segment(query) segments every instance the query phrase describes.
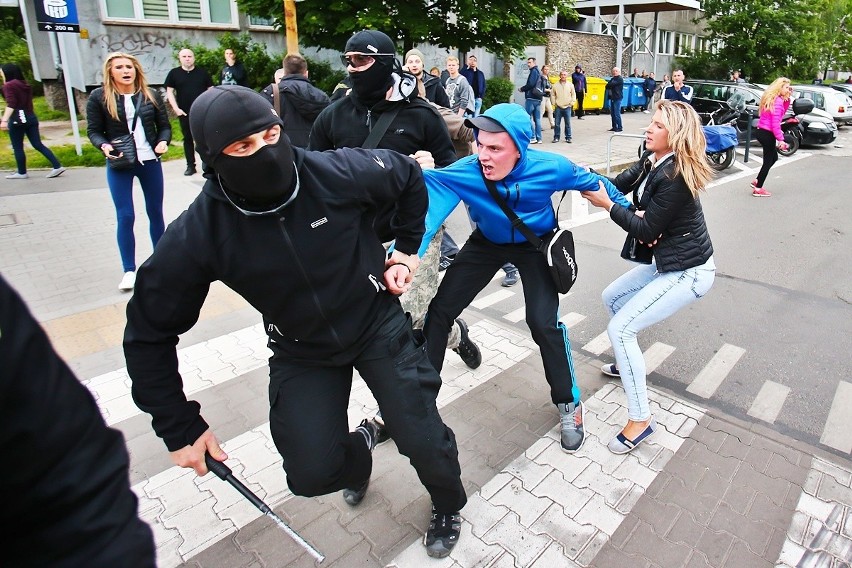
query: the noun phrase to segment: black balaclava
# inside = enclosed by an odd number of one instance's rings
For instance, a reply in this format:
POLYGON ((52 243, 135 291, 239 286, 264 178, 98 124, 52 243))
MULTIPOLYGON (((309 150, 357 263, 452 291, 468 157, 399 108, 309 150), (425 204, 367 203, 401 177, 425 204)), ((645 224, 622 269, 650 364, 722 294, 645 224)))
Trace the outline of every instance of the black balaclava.
POLYGON ((353 35, 347 42, 344 53, 358 53, 373 56, 376 61, 366 70, 349 74, 352 88, 360 101, 369 106, 385 99, 387 91, 394 84, 393 73, 396 61, 394 43, 386 34, 373 30, 363 30, 353 35))
POLYGON ((249 135, 266 130, 276 124, 284 126, 267 99, 251 89, 236 85, 223 85, 207 90, 194 102, 190 116, 190 125, 196 148, 203 161, 212 168, 228 198, 238 209, 253 212, 273 212, 285 205, 297 189, 297 176, 294 164, 294 154, 288 138, 282 132, 277 144, 265 146, 250 156, 238 157, 225 155, 223 151, 228 145, 249 135))

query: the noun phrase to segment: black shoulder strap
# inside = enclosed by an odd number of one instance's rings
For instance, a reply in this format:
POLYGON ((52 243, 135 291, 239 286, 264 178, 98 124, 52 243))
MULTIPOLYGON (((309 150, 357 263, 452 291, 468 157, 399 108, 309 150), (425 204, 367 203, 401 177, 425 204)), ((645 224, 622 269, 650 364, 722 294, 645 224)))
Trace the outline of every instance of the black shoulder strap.
POLYGON ((133 135, 139 114, 139 111, 144 95, 142 91, 138 91, 138 98, 135 104, 134 117, 132 122, 132 126, 129 130, 129 133, 133 135))
POLYGON ((280 111, 280 96, 281 96, 279 84, 276 82, 272 82, 273 100, 273 107, 277 114, 279 118, 283 118, 280 111))
POLYGON ((395 105, 395 107, 382 114, 371 130, 361 147, 367 149, 375 149, 382 138, 400 110, 400 105, 395 105))
MULTIPOLYGON (((494 182, 486 178, 480 167, 480 172, 487 188, 490 194, 506 216, 510 221, 513 228, 517 229, 536 249, 540 249, 544 245, 542 241, 519 217, 506 203, 499 193, 494 182)), ((558 212, 562 202, 568 190, 563 190, 556 212, 557 221, 558 223, 558 212)))

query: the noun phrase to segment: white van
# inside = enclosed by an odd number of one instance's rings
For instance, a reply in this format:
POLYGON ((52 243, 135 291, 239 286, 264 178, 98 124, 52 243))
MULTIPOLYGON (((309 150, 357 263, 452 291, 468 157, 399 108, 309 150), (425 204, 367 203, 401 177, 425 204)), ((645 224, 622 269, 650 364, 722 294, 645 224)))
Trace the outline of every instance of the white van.
POLYGON ((852 99, 843 93, 827 86, 817 85, 792 85, 794 98, 802 97, 810 99, 814 102, 814 106, 829 113, 834 119, 838 126, 845 124, 852 124, 852 99))

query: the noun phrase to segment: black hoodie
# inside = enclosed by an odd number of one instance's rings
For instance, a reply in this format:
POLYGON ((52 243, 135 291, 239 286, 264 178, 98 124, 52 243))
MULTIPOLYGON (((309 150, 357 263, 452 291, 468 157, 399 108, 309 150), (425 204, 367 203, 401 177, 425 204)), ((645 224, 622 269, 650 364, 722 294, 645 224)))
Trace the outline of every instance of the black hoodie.
POLYGON ((179 336, 194 325, 212 282, 219 280, 238 293, 263 315, 265 329, 277 352, 317 364, 328 364, 341 352, 357 346, 370 337, 375 322, 399 301, 383 289, 385 251, 372 226, 375 211, 391 201, 397 205, 393 226, 398 250, 410 254, 417 252, 423 233, 428 199, 420 168, 412 159, 390 151, 347 149, 331 152, 309 152, 293 148, 300 185, 295 199, 278 213, 246 217, 226 199, 214 173, 210 173, 202 192, 182 215, 171 223, 151 256, 138 270, 134 294, 128 305, 124 347, 135 403, 152 417, 153 428, 172 452, 194 442, 207 428, 196 402, 188 402, 183 392, 175 349, 179 336))

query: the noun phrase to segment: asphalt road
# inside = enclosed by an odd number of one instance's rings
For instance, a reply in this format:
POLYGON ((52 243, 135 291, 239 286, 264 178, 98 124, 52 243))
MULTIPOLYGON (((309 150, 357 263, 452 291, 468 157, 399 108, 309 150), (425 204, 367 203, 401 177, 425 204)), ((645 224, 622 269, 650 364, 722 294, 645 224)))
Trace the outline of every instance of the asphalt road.
MULTIPOLYGON (((848 177, 852 155, 852 128, 844 128, 834 145, 803 148, 792 160, 778 163, 764 186, 774 193, 772 198, 752 198, 749 184, 760 167, 761 149, 752 146, 750 161, 744 165, 741 147, 737 165, 722 173, 701 199, 713 241, 718 272, 714 287, 704 299, 639 335, 643 350, 658 342, 675 349, 649 377, 650 382, 704 405, 720 409, 750 421, 758 420, 749 414, 765 384, 788 391, 770 427, 812 444, 820 444, 839 385, 852 375, 852 333, 852 237, 844 198, 852 187, 848 177), (710 398, 695 395, 686 389, 726 344, 743 352, 710 398)), ((562 301, 560 314, 576 313, 570 326, 572 348, 586 354, 584 346, 605 330, 608 319, 599 295, 607 284, 631 267, 618 257, 625 233, 606 217, 574 228, 580 273, 577 285, 562 301)), ((497 278, 479 297, 503 290, 513 292, 512 296, 478 310, 484 316, 506 322, 506 316, 524 305, 521 285, 509 289, 501 288, 497 278)), ((453 236, 461 243, 471 231, 465 215, 458 209, 448 223, 453 236)), ((611 349, 599 354, 601 361, 612 361, 611 349)), ((514 324, 525 330, 523 320, 514 324)))

